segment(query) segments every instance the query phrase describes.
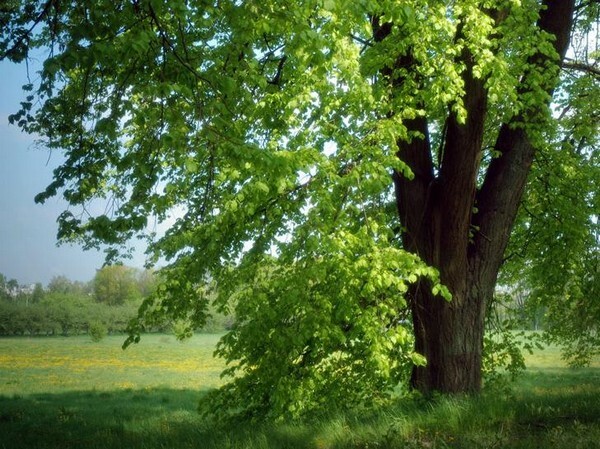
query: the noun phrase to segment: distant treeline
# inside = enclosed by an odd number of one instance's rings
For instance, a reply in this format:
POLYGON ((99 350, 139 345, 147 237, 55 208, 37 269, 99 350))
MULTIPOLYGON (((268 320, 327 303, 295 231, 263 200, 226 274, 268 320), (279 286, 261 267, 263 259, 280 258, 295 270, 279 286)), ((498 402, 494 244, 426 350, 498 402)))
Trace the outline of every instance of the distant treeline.
MULTIPOLYGON (((125 266, 115 265, 98 270, 93 280, 87 283, 71 281, 64 276, 56 277, 45 288, 40 284, 25 286, 21 285, 14 279, 8 280, 0 273, 0 336, 68 336, 88 333, 96 340, 107 334, 116 334, 126 332, 129 321, 136 316, 138 308, 143 300, 154 291, 157 282, 153 272, 139 270, 125 266)), ((202 331, 218 332, 230 328, 233 319, 214 313, 202 331)), ((152 332, 177 332, 182 323, 163 322, 146 331, 152 332)))

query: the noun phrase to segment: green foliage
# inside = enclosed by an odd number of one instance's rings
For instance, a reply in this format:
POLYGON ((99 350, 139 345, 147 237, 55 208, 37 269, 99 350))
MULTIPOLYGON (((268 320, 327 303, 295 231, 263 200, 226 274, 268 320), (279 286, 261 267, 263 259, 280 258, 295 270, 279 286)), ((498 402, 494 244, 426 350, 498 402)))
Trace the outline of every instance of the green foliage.
MULTIPOLYGON (((26 85, 27 99, 9 121, 42 137, 47 148, 66 153, 49 187, 35 198, 40 203, 60 193, 72 207, 59 216, 59 238, 96 249, 109 244, 108 263, 126 253, 132 237, 147 239, 149 265, 166 260, 153 294, 142 305, 139 319, 130 325, 131 341, 139 341, 139 332, 166 322, 182 323, 181 336, 206 324, 210 305, 235 314, 236 324, 217 350, 231 365, 229 373, 237 376, 212 399, 219 413, 240 409, 251 416, 297 416, 331 402, 349 405, 380 401, 407 376, 408 367, 425 361, 413 352, 406 295, 409 285, 432 285, 438 301, 450 300, 450 291, 439 283, 438 274, 405 249, 396 207, 392 172, 413 180, 423 174, 409 170, 397 145, 425 137, 408 126, 415 119, 428 117, 435 171, 440 169, 448 119, 464 126, 468 118, 464 97, 467 81, 485 82, 484 103, 498 113, 487 118, 480 175, 498 155, 491 150, 500 122, 524 130, 536 147, 549 143, 540 155, 552 161, 547 166, 538 161, 539 178, 563 171, 585 193, 574 203, 563 202, 564 212, 573 210, 577 224, 596 203, 582 181, 598 173, 592 120, 582 118, 593 111, 577 93, 598 94, 594 79, 576 76, 563 84, 572 111, 566 120, 552 120, 549 102, 559 69, 551 36, 535 26, 541 4, 537 0, 453 1, 361 1, 321 0, 241 2, 233 0, 202 2, 194 8, 185 0, 107 1, 63 3, 27 1, 13 2, 0 12, 0 57, 21 62, 30 52, 48 50, 37 85, 26 85), (584 151, 557 151, 553 143, 567 141, 564 130, 547 133, 557 122, 576 130, 575 141, 584 141, 584 151), (107 200, 106 212, 95 215, 76 213, 97 198, 107 200), (374 36, 374 17, 391 32, 383 41, 374 36), (574 166, 589 157, 590 172, 573 173, 574 166), (395 63, 409 54, 414 63, 408 69, 395 63), (207 289, 209 275, 216 284, 207 289)), ((576 231, 575 246, 557 260, 568 260, 576 304, 596 292, 597 275, 589 287, 578 282, 597 260, 597 240, 576 231), (590 253, 581 263, 572 254, 590 253)), ((138 297, 129 272, 113 264, 99 271, 93 287, 97 301, 124 305, 138 297)), ((598 11, 598 2, 581 3, 580 17, 588 18, 598 11)), ((521 221, 516 232, 529 232, 535 225, 521 221)), ((532 287, 544 291, 538 278, 530 277, 532 287)), ((536 186, 527 202, 542 198, 536 186)), ((527 247, 517 236, 512 245, 527 247)))
POLYGON ((407 380, 412 364, 425 362, 413 350, 413 341, 403 292, 422 275, 436 280, 436 272, 403 251, 392 248, 385 241, 375 242, 364 229, 362 234, 352 235, 341 231, 320 237, 320 244, 313 249, 313 255, 289 264, 273 258, 241 265, 235 279, 246 281, 222 288, 221 296, 235 302, 235 325, 218 346, 217 353, 232 365, 226 372, 232 379, 231 383, 211 395, 205 403, 211 410, 223 415, 240 410, 251 418, 295 417, 314 410, 370 404, 374 406, 389 398, 391 391, 407 380))
MULTIPOLYGON (((528 297, 530 317, 541 310, 545 311, 544 322, 548 340, 566 345, 564 356, 576 365, 586 364, 600 349, 600 304, 597 300, 600 294, 600 163, 600 86, 597 75, 590 73, 580 77, 568 72, 563 74, 563 82, 556 97, 555 114, 560 117, 555 126, 544 130, 545 144, 541 147, 532 170, 529 188, 523 202, 507 254, 507 261, 500 280, 507 285, 517 285, 528 297)), ((584 51, 580 41, 573 51, 584 51)), ((580 20, 587 20, 584 13, 580 20)))
MULTIPOLYGON (((10 287, 5 287, 6 296, 0 297, 0 336, 18 335, 43 336, 66 336, 87 333, 94 339, 94 335, 102 336, 106 334, 124 334, 137 312, 143 296, 148 296, 156 291, 157 278, 152 271, 147 270, 139 272, 132 268, 120 267, 116 270, 103 268, 97 272, 103 273, 105 277, 97 276, 91 283, 73 282, 63 276, 54 277, 45 290, 39 282, 33 287, 17 293, 20 284, 15 280, 10 281, 10 287), (112 286, 121 284, 121 289, 103 290, 115 296, 124 292, 129 294, 128 299, 121 304, 116 301, 98 302, 94 296, 94 287, 103 281, 112 286)), ((231 328, 234 318, 219 311, 215 306, 210 306, 206 324, 200 329, 189 324, 181 326, 182 336, 190 334, 198 330, 219 333, 231 328)), ((146 328, 147 332, 166 331, 172 324, 169 320, 163 319, 146 328)), ((0 274, 0 281, 5 280, 4 276, 0 274)))
POLYGON ((487 332, 484 338, 483 359, 483 369, 486 388, 493 392, 500 393, 507 390, 509 383, 523 374, 526 368, 526 354, 532 355, 535 350, 543 350, 545 345, 541 334, 536 332, 516 331, 508 323, 504 323, 499 327, 487 332))
POLYGON ((137 278, 137 273, 135 269, 122 265, 114 265, 110 266, 106 266, 97 271, 93 281, 93 287, 94 297, 96 301, 110 305, 121 305, 138 301, 142 299, 142 293, 137 278))
POLYGON ((108 335, 108 330, 106 326, 103 322, 97 320, 93 321, 89 324, 88 332, 92 341, 95 342, 99 342, 108 335))

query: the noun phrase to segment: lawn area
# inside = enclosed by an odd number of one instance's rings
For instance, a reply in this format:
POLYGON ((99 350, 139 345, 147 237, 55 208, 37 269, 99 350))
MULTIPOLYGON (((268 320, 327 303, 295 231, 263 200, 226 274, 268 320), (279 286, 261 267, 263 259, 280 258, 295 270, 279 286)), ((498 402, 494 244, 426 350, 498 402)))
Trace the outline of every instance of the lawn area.
POLYGON ((217 428, 209 426, 195 411, 204 391, 219 385, 222 362, 210 357, 219 335, 199 335, 183 343, 165 335, 144 336, 141 343, 123 352, 120 348, 123 337, 109 337, 99 343, 92 343, 88 337, 50 338, 0 338, 0 449, 37 448, 143 448, 147 449, 168 448, 442 448, 600 448, 600 362, 586 369, 571 369, 564 366, 555 347, 527 356, 529 371, 507 392, 487 392, 478 398, 447 398, 403 400, 382 410, 321 416, 305 423, 247 424, 217 428))
POLYGON ((220 373, 224 365, 222 361, 212 357, 219 335, 203 334, 182 342, 169 335, 148 335, 143 337, 141 343, 132 345, 125 350, 120 349, 125 337, 121 336, 108 337, 99 342, 92 342, 89 337, 15 338, 0 338, 0 395, 27 395, 39 393, 57 393, 79 391, 117 391, 129 389, 166 388, 181 389, 214 388, 220 384, 220 373))

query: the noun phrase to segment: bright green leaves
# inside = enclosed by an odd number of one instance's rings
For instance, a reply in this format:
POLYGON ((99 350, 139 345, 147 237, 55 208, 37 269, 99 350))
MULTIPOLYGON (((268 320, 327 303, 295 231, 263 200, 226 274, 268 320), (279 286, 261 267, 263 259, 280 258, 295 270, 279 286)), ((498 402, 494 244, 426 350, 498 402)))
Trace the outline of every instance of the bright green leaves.
POLYGON ((447 301, 451 301, 452 297, 452 295, 448 288, 441 284, 435 284, 432 288, 432 292, 434 296, 440 295, 443 299, 447 301))
POLYGON ((186 172, 190 174, 196 173, 197 172, 199 167, 197 161, 192 158, 187 158, 184 163, 186 172))
MULTIPOLYGON (((434 136, 431 147, 442 152, 446 120, 451 116, 460 127, 467 122, 468 83, 478 82, 495 114, 487 120, 490 129, 516 116, 541 124, 556 71, 552 42, 537 30, 538 0, 457 1, 321 0, 241 2, 233 0, 189 2, 182 0, 106 1, 62 4, 41 15, 36 1, 1 12, 0 51, 14 47, 8 58, 22 60, 29 46, 52 49, 42 69, 40 82, 10 121, 45 138, 49 148, 63 150, 67 157, 39 202, 61 192, 72 206, 89 210, 90 203, 101 198, 109 204, 96 216, 61 214, 60 239, 82 241, 89 247, 109 243, 115 250, 135 235, 149 240, 149 261, 167 260, 156 295, 142 306, 140 320, 132 325, 132 334, 165 316, 188 323, 185 334, 205 320, 210 295, 204 287, 208 277, 214 279, 221 309, 234 309, 238 324, 218 348, 237 377, 213 397, 213 406, 226 414, 236 409, 253 416, 285 417, 301 415, 319 407, 379 402, 406 376, 411 365, 425 363, 413 350, 407 294, 419 282, 432 286, 437 301, 452 299, 433 269, 403 250, 392 172, 410 179, 424 175, 402 161, 401 143, 434 136), (18 43, 36 16, 40 18, 34 40, 18 43), (411 120, 428 119, 420 133, 410 127, 411 120)), ((576 130, 564 141, 588 139, 595 126, 578 115, 566 115, 576 130)), ((565 179, 577 180, 574 161, 558 161, 565 179)), ((589 80, 571 83, 574 91, 596 92, 589 80)), ((485 146, 492 147, 496 134, 486 129, 485 146)), ((586 100, 582 98, 569 104, 583 110, 586 100)), ((576 273, 585 271, 573 261, 576 273)))
POLYGON ((387 241, 373 239, 369 228, 363 227, 353 232, 342 230, 314 235, 319 241, 318 248, 310 245, 311 251, 295 253, 293 263, 288 263, 289 256, 284 248, 280 258, 249 259, 234 270, 236 283, 223 283, 225 300, 236 304, 236 327, 222 341, 217 352, 232 365, 228 373, 234 376, 230 383, 204 400, 205 409, 222 417, 241 414, 256 418, 286 418, 300 416, 316 409, 329 409, 367 403, 374 405, 387 398, 393 389, 407 378, 412 362, 424 363, 413 351, 409 316, 404 295, 410 284, 425 276, 435 281, 435 272, 424 266, 413 254, 391 247, 387 241))

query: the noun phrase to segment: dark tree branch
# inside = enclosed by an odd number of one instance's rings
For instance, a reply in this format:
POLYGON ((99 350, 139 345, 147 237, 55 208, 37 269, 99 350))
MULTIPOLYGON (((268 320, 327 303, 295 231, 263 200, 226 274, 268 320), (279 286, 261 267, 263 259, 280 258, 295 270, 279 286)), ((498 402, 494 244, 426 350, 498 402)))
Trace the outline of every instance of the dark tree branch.
POLYGON ((578 11, 596 3, 600 3, 600 0, 588 0, 587 2, 583 2, 576 6, 575 10, 578 11))
POLYGON ((583 72, 588 73, 600 79, 600 68, 596 67, 592 65, 569 59, 565 59, 562 63, 561 67, 564 69, 571 70, 579 71, 583 72))
MULTIPOLYGON (((474 77, 473 70, 475 62, 471 51, 466 48, 456 57, 456 64, 464 65, 465 69, 462 74, 465 92, 461 102, 467 112, 465 122, 461 123, 456 112, 451 111, 445 124, 445 138, 439 176, 439 185, 438 204, 441 226, 439 234, 439 252, 445 259, 441 273, 443 282, 461 291, 466 287, 461 283, 466 280, 462 274, 467 263, 470 226, 476 190, 477 176, 481 160, 485 119, 487 111, 487 90, 485 86, 486 79, 474 77)), ((463 25, 459 24, 455 38, 457 41, 463 38, 463 25)))
MULTIPOLYGON (((494 282, 502 262, 502 258, 515 220, 535 153, 535 148, 521 124, 531 118, 523 115, 535 114, 540 111, 519 114, 502 125, 494 149, 501 155, 492 160, 486 174, 484 182, 477 196, 477 204, 479 211, 473 218, 473 225, 478 227, 479 231, 475 236, 470 255, 471 269, 475 270, 488 282, 494 282)), ((554 62, 560 66, 568 47, 574 12, 575 0, 545 0, 538 23, 539 28, 555 37, 553 44, 559 59, 554 62)), ((542 54, 536 54, 529 59, 535 73, 536 67, 544 68, 550 58, 542 54)), ((545 87, 550 96, 555 89, 556 80, 545 87)), ((530 72, 524 75, 525 80, 530 76, 530 72)), ((521 93, 527 88, 523 87, 521 93)))
POLYGON ((4 53, 0 54, 0 62, 6 58, 10 58, 29 38, 34 30, 44 18, 48 15, 49 11, 55 0, 48 0, 45 4, 41 12, 37 16, 30 27, 25 33, 21 34, 11 47, 7 49, 4 53))
POLYGON ((214 88, 211 81, 203 76, 195 69, 190 65, 188 61, 181 56, 162 25, 162 23, 155 12, 151 5, 148 5, 149 14, 152 20, 158 29, 165 50, 169 49, 177 61, 189 72, 197 79, 214 88))
MULTIPOLYGON (((403 228, 403 242, 406 249, 418 255, 431 264, 433 260, 433 240, 422 236, 429 233, 430 227, 424 226, 424 222, 429 222, 428 213, 435 180, 427 118, 419 117, 410 120, 405 120, 403 124, 411 136, 419 135, 423 138, 414 137, 409 141, 401 140, 397 142, 398 150, 397 155, 410 169, 414 175, 414 179, 409 180, 402 173, 394 172, 393 177, 397 207, 401 224, 403 228)), ((384 80, 392 86, 393 90, 398 90, 406 80, 399 73, 410 73, 411 69, 418 63, 414 58, 410 49, 403 54, 398 55, 393 67, 382 67, 380 72, 384 80)), ((379 16, 371 16, 371 23, 373 34, 373 46, 387 38, 392 33, 392 24, 388 22, 381 24, 379 16)))
POLYGON ((371 39, 367 40, 353 34, 350 34, 349 37, 362 45, 361 53, 365 51, 368 48, 373 46, 373 43, 371 39))
POLYGON ((283 55, 279 60, 276 73, 272 80, 267 80, 267 84, 275 85, 279 87, 281 87, 283 76, 283 71, 284 65, 287 59, 287 55, 283 55))

